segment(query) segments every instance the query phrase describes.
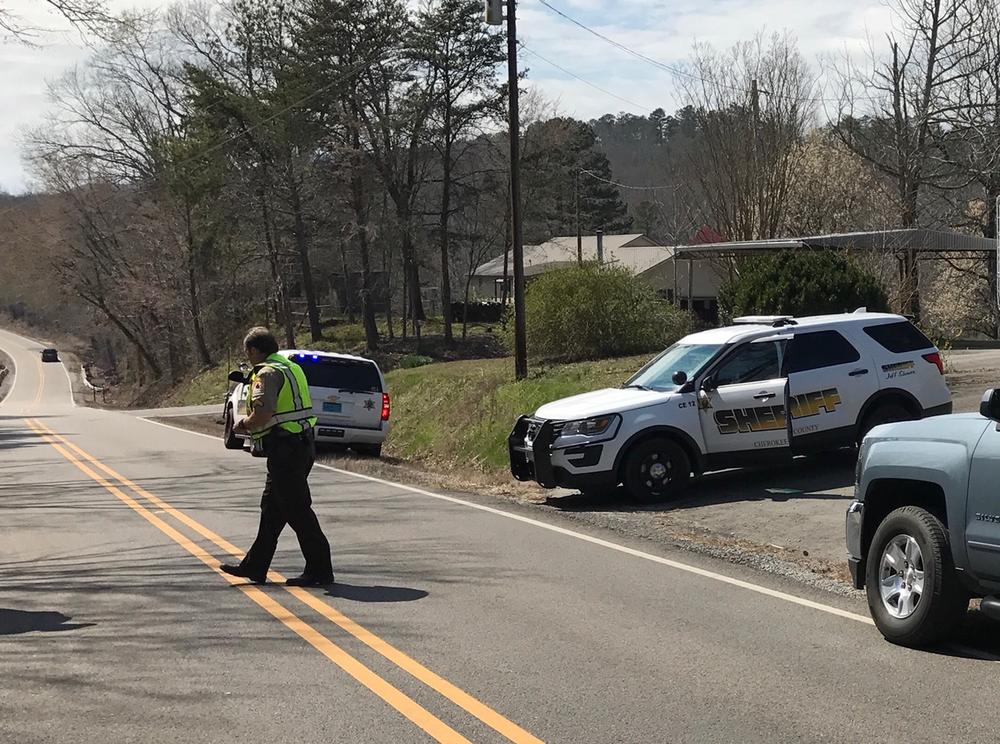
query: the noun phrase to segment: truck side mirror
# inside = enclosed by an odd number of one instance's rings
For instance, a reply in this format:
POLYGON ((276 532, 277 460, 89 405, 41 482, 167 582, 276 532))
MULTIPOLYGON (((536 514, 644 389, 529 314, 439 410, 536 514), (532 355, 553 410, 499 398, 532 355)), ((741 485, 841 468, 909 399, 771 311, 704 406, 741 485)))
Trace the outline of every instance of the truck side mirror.
POLYGON ((679 386, 683 386, 687 381, 687 374, 683 370, 679 370, 674 372, 671 379, 674 384, 679 386))
POLYGON ((996 422, 1000 422, 1000 389, 989 389, 983 394, 980 405, 980 414, 985 417, 996 422))
POLYGON ((228 376, 228 380, 232 382, 241 383, 246 383, 247 379, 246 375, 241 371, 232 371, 228 376))

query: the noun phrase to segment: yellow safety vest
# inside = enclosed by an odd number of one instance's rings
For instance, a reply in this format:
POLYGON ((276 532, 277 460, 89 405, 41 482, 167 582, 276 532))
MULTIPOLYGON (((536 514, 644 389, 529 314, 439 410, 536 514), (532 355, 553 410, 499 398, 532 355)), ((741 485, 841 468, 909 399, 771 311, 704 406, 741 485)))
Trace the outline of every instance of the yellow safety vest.
POLYGON ((285 379, 277 397, 277 407, 273 417, 260 429, 251 432, 252 440, 259 440, 266 436, 275 426, 291 433, 300 433, 316 425, 317 419, 312 413, 312 405, 307 382, 304 372, 299 365, 278 354, 271 354, 262 364, 255 366, 247 387, 246 402, 246 410, 248 417, 252 412, 252 392, 258 373, 267 366, 281 372, 285 379))

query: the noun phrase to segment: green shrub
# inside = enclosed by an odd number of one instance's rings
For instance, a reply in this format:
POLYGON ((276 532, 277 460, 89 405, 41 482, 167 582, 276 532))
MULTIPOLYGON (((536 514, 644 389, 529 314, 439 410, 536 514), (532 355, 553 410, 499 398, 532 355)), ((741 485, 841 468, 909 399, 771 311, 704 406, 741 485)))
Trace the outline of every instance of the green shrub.
MULTIPOLYGON (((531 281, 527 288, 525 299, 528 352, 531 358, 564 362, 634 355, 661 349, 688 332, 692 326, 691 318, 659 298, 651 287, 635 277, 625 268, 590 263, 548 272, 531 281)), ((507 323, 507 343, 512 346, 513 323, 507 323)))
POLYGON ((888 304, 885 293, 877 280, 842 254, 825 251, 796 251, 789 250, 747 257, 740 267, 738 277, 722 286, 719 293, 720 316, 725 323, 737 316, 759 314, 813 315, 845 312, 864 306, 873 311, 885 310, 888 304))
POLYGON ((434 360, 430 357, 421 355, 408 355, 402 358, 399 365, 402 368, 408 369, 422 366, 433 363, 434 360))

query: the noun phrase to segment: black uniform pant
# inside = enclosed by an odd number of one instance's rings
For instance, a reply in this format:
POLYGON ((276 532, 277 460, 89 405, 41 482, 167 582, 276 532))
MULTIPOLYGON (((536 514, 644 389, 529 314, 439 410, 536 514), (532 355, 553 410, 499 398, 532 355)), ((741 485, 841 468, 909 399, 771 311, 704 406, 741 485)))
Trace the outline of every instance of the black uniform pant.
POLYGON ((264 449, 267 459, 267 476, 261 502, 261 516, 257 537, 240 565, 253 574, 263 574, 268 570, 276 549, 279 536, 286 524, 290 525, 296 534, 302 552, 305 558, 305 574, 322 578, 333 575, 330 545, 321 528, 311 505, 311 496, 307 479, 315 460, 315 444, 311 435, 283 436, 271 433, 265 438, 264 449))

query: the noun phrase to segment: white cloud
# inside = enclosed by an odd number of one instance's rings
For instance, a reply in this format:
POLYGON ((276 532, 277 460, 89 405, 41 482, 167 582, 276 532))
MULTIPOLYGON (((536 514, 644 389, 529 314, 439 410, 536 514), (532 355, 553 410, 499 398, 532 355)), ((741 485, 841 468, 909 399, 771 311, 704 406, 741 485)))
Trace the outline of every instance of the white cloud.
MULTIPOLYGON (((549 0, 552 5, 601 33, 665 64, 675 65, 687 59, 696 40, 723 49, 752 36, 761 29, 792 32, 807 60, 817 65, 820 56, 863 53, 869 36, 878 43, 890 27, 890 12, 880 0, 835 0, 826 3, 807 0, 638 0, 549 0)), ((520 64, 529 69, 529 82, 550 97, 559 100, 561 112, 585 119, 623 110, 642 113, 659 106, 670 112, 679 105, 676 82, 670 73, 628 55, 548 10, 537 0, 522 0, 519 4, 519 34, 525 45, 583 79, 643 106, 633 106, 601 92, 526 54, 520 64)), ((17 192, 27 185, 17 144, 18 132, 40 123, 47 107, 46 82, 58 79, 67 69, 84 60, 89 53, 78 34, 42 0, 5 0, 3 4, 29 24, 52 29, 41 37, 38 49, 0 42, 0 107, 6 113, 0 122, 0 189, 17 192)), ((115 0, 115 9, 163 7, 167 0, 115 0)))

